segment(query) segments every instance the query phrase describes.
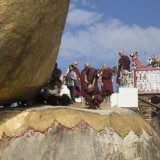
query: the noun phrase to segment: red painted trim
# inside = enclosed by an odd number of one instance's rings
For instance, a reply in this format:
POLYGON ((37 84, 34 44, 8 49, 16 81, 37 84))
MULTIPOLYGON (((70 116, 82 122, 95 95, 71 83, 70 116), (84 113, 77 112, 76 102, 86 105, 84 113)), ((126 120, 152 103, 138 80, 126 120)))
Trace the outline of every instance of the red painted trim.
POLYGON ((160 94, 160 91, 152 91, 140 92, 139 90, 138 94, 160 94))
POLYGON ((136 70, 134 70, 134 88, 137 88, 137 79, 136 74, 136 70))
POLYGON ((160 70, 160 68, 137 68, 134 70, 139 71, 147 71, 160 70))

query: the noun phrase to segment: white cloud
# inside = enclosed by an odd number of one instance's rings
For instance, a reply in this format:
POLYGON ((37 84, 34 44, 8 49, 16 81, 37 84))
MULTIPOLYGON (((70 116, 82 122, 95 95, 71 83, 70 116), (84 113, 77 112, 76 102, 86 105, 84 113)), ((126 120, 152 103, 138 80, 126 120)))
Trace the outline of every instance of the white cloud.
POLYGON ((74 9, 70 11, 67 18, 67 24, 69 24, 71 26, 87 26, 91 25, 95 22, 101 19, 102 15, 96 12, 91 12, 79 9, 74 9))
MULTIPOLYGON (((140 59, 147 65, 147 58, 153 54, 160 55, 160 44, 159 46, 160 38, 160 29, 153 27, 143 28, 139 26, 135 25, 127 25, 123 23, 117 19, 110 19, 106 21, 102 21, 102 19, 100 23, 100 18, 93 20, 95 12, 88 12, 76 9, 72 10, 82 14, 75 14, 75 16, 73 11, 69 14, 73 14, 67 22, 68 23, 68 27, 73 26, 83 26, 83 28, 79 28, 74 30, 69 31, 69 29, 65 31, 62 38, 62 42, 59 54, 59 62, 62 63, 63 61, 63 66, 71 64, 75 60, 79 61, 79 68, 82 69, 85 62, 90 61, 93 67, 99 68, 105 63, 110 66, 116 65, 119 58, 118 53, 119 49, 123 49, 127 55, 134 51, 138 51, 140 59), (76 19, 80 19, 77 22, 76 19), (145 52, 148 54, 143 54, 145 52)), ((96 17, 101 17, 101 14, 96 13, 96 17)))
POLYGON ((75 9, 76 7, 76 5, 71 3, 69 7, 69 10, 75 9))
POLYGON ((88 0, 81 0, 82 4, 85 5, 90 5, 90 1, 88 0))
POLYGON ((81 0, 82 5, 91 7, 92 8, 96 8, 96 6, 90 2, 92 1, 90 0, 81 0))
POLYGON ((78 2, 83 6, 88 6, 92 8, 96 8, 96 7, 92 2, 91 0, 71 0, 72 3, 77 3, 78 2))

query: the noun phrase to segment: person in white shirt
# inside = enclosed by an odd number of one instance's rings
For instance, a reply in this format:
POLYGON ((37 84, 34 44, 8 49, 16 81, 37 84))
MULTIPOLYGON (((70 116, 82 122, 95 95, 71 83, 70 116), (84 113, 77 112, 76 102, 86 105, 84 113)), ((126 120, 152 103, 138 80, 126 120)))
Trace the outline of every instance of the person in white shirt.
POLYGON ((66 78, 66 84, 69 90, 70 90, 71 98, 71 103, 75 103, 75 98, 74 85, 74 81, 78 80, 77 79, 76 73, 73 71, 74 69, 73 65, 70 65, 69 67, 69 71, 66 78))
POLYGON ((66 85, 62 84, 62 83, 60 80, 56 82, 54 88, 48 89, 48 92, 50 96, 49 96, 48 100, 48 104, 55 105, 64 105, 66 106, 70 104, 71 102, 71 100, 70 91, 66 85))

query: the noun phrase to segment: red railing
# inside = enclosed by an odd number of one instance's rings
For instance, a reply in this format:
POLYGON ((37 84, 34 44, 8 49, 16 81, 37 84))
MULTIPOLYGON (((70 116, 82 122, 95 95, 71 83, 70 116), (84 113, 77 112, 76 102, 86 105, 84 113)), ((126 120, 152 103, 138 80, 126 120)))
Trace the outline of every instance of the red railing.
POLYGON ((141 61, 136 58, 134 60, 133 58, 134 64, 134 68, 133 72, 134 76, 134 87, 137 88, 138 88, 138 94, 160 94, 160 68, 157 68, 151 67, 147 65, 143 65, 141 61))

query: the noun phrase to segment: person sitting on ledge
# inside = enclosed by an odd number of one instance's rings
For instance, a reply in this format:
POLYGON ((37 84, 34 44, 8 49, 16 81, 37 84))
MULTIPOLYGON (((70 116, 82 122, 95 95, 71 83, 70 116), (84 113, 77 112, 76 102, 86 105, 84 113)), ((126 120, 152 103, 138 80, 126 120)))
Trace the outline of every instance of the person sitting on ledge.
POLYGON ((100 110, 100 105, 103 100, 101 96, 101 94, 99 88, 94 88, 94 86, 90 84, 89 84, 87 88, 87 91, 85 96, 87 103, 88 101, 89 109, 95 109, 100 110))
POLYGON ((55 81, 57 82, 53 81, 52 81, 44 87, 42 89, 40 93, 36 98, 36 102, 34 103, 38 103, 37 102, 41 104, 47 104, 56 106, 57 105, 61 105, 65 106, 70 105, 71 101, 70 92, 66 85, 62 84, 63 83, 59 80, 55 81))
POLYGON ((66 85, 63 85, 61 81, 59 80, 60 81, 56 81, 55 84, 54 88, 50 88, 48 89, 49 97, 47 103, 51 105, 62 105, 66 106, 70 104, 71 102, 70 92, 66 85))

